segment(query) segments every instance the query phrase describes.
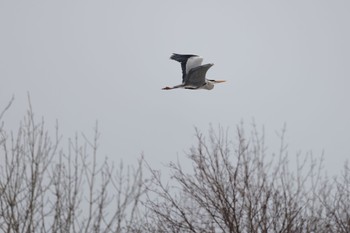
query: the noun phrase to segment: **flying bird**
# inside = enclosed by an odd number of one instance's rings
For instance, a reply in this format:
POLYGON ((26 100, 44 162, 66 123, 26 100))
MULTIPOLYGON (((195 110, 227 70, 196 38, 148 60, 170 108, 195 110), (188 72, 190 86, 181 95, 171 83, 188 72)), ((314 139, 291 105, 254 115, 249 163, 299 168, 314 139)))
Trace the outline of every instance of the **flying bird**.
POLYGON ((171 87, 168 86, 161 89, 165 90, 169 90, 179 88, 189 89, 194 90, 203 89, 210 90, 214 88, 214 84, 219 83, 225 82, 225 80, 218 80, 206 79, 206 74, 210 67, 211 67, 215 64, 210 63, 210 64, 201 65, 203 60, 204 59, 197 55, 183 54, 179 54, 173 53, 170 59, 177 61, 181 63, 182 73, 182 84, 171 87))

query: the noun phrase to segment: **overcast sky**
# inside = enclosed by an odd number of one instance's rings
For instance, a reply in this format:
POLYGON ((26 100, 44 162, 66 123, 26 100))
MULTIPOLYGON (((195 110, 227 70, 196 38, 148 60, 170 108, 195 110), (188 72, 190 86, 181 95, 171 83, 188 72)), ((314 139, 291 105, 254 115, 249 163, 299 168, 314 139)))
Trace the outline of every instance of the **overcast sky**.
POLYGON ((155 168, 178 157, 183 160, 185 151, 195 142, 194 126, 206 132, 210 125, 230 128, 232 136, 237 124, 243 120, 249 129, 253 117, 259 128, 265 126, 268 147, 272 150, 278 150, 278 139, 275 133, 286 123, 290 157, 294 158, 297 151, 313 151, 314 155, 320 155, 324 150, 327 170, 336 173, 350 154, 350 103, 350 4, 349 0, 251 1, 221 1, 189 0, 166 1, 162 0, 134 1, 102 0, 16 1, 0 0, 0 108, 4 107, 14 94, 15 102, 5 117, 8 129, 15 129, 28 107, 26 93, 30 92, 33 107, 37 117, 45 116, 46 126, 53 127, 57 118, 62 135, 67 138, 73 136, 75 132, 91 133, 97 119, 101 133, 101 153, 118 161, 122 159, 128 163, 134 163, 142 151, 155 168), (162 86, 179 84, 181 80, 180 64, 168 59, 172 52, 198 54, 204 58, 204 63, 215 63, 207 74, 210 79, 227 79, 227 83, 217 85, 212 91, 192 91, 184 90, 162 91, 162 86))

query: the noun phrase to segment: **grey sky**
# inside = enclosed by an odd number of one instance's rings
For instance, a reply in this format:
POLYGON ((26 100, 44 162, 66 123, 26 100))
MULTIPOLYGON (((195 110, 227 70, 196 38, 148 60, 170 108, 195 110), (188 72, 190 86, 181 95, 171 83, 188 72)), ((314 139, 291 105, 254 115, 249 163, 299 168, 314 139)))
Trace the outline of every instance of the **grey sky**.
POLYGON ((336 171, 350 155, 349 139, 350 125, 349 91, 350 83, 350 2, 337 0, 277 1, 183 1, 116 1, 70 1, 66 0, 54 1, 33 0, 29 1, 12 1, 0 0, 0 106, 4 106, 14 93, 16 100, 5 118, 9 128, 14 128, 25 112, 27 105, 26 92, 30 92, 36 116, 44 116, 48 127, 53 127, 57 118, 62 132, 66 137, 73 136, 75 131, 91 133, 95 120, 99 121, 101 134, 101 153, 117 160, 122 159, 132 164, 143 150, 148 160, 155 164, 172 160, 177 156, 183 159, 183 151, 194 143, 194 125, 206 132, 210 123, 233 129, 243 119, 248 127, 253 117, 259 127, 265 126, 269 147, 277 148, 275 132, 287 122, 287 140, 292 158, 298 150, 307 151, 312 150, 316 156, 324 150, 328 170, 336 171), (227 79, 227 83, 217 85, 212 91, 190 91, 184 90, 162 91, 162 86, 179 84, 181 80, 180 64, 168 59, 172 52, 198 54, 204 58, 204 63, 214 63, 207 76, 214 79, 227 79))

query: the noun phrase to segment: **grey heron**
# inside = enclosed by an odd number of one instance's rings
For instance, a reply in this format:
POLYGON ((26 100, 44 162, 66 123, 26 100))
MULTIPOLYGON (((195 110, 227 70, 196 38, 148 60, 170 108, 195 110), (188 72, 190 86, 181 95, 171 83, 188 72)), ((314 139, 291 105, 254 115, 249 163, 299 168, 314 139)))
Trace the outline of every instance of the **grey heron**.
POLYGON ((202 65, 203 58, 199 57, 198 55, 186 54, 178 54, 174 53, 170 58, 171 59, 177 61, 181 63, 182 73, 182 84, 171 87, 168 86, 161 89, 165 90, 169 90, 177 88, 182 88, 195 90, 199 89, 203 89, 210 90, 214 88, 214 84, 219 83, 225 82, 225 80, 218 80, 206 79, 206 74, 209 68, 215 64, 211 64, 213 63, 202 65))

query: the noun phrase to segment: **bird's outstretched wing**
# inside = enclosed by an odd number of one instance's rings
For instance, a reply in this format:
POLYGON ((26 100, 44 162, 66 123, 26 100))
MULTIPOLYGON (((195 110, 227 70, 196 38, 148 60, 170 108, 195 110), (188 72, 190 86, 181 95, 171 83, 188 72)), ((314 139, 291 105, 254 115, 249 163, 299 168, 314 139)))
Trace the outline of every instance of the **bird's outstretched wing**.
POLYGON ((205 77, 207 72, 209 68, 213 66, 215 64, 205 64, 191 69, 187 75, 186 76, 184 82, 186 87, 187 86, 191 86, 199 88, 204 85, 205 85, 206 81, 206 79, 205 77))
POLYGON ((173 53, 173 55, 169 58, 176 61, 177 61, 181 63, 182 73, 182 79, 183 83, 185 81, 185 77, 189 72, 192 68, 200 66, 203 60, 202 58, 197 55, 189 54, 179 54, 173 53))

